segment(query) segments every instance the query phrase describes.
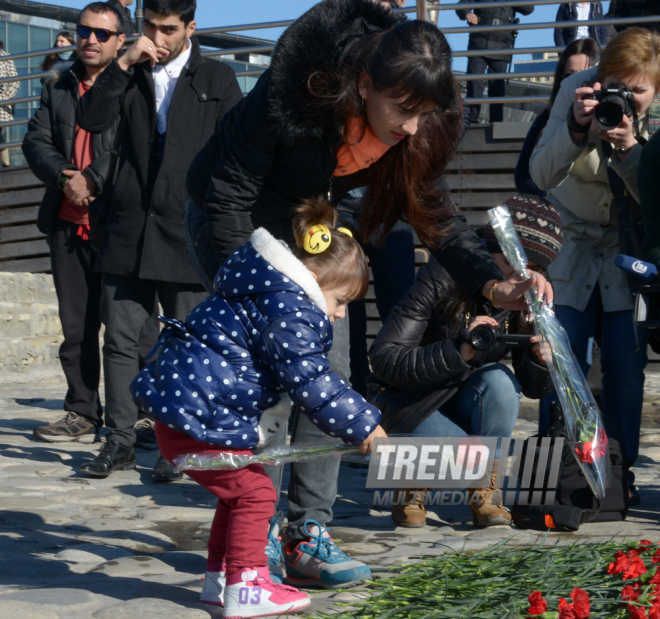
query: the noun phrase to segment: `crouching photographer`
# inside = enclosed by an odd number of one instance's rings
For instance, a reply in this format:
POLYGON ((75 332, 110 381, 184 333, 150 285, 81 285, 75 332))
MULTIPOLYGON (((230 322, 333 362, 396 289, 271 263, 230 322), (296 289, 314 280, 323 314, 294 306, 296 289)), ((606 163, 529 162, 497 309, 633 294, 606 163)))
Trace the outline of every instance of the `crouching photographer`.
MULTIPOLYGON (((504 310, 488 302, 479 303, 465 296, 441 266, 433 259, 418 271, 415 283, 407 295, 392 311, 375 340, 369 355, 373 374, 368 378, 369 400, 382 411, 382 423, 389 433, 404 433, 412 436, 449 437, 472 435, 510 437, 518 415, 521 391, 530 398, 539 398, 551 392, 552 384, 540 345, 523 313, 504 310), (513 372, 500 362, 510 350, 513 356, 513 372)), ((532 271, 543 272, 561 249, 561 224, 557 210, 552 204, 533 196, 517 196, 505 203, 509 208, 532 271)), ((502 505, 500 492, 494 497, 494 475, 490 487, 471 491, 478 494, 477 501, 470 501, 474 523, 479 527, 511 524, 511 515, 502 505)), ((412 504, 393 506, 392 515, 397 525, 407 527, 424 526, 426 515, 420 496, 423 491, 414 491, 412 504)), ((514 271, 501 252, 491 227, 479 232, 484 244, 506 277, 514 275, 514 271)))
MULTIPOLYGON (((642 407, 647 333, 641 329, 636 335, 632 312, 634 301, 625 273, 615 266, 615 257, 621 253, 631 253, 620 242, 627 239, 627 223, 637 198, 637 171, 643 144, 648 136, 648 108, 660 85, 660 35, 641 28, 631 28, 616 36, 603 51, 599 65, 565 78, 553 106, 548 123, 530 159, 530 175, 539 188, 548 191, 547 199, 559 208, 564 231, 564 246, 549 270, 556 292, 556 315, 569 336, 574 353, 586 377, 591 365, 594 339, 599 340, 603 375, 600 403, 607 434, 618 440, 625 453, 628 466, 633 466, 637 458, 642 407)), ((547 430, 551 401, 558 398, 553 394, 541 403, 539 429, 542 434, 547 430)), ((640 501, 631 476, 631 505, 640 501)))

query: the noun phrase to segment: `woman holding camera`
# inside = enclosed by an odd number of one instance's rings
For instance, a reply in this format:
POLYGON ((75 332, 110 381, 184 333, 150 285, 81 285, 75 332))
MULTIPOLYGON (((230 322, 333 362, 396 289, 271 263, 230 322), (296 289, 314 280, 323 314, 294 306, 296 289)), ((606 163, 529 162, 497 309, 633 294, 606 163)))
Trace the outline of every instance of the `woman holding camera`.
MULTIPOLYGON (((618 440, 625 452, 628 465, 632 466, 637 459, 643 395, 644 369, 647 362, 645 333, 641 330, 636 333, 632 313, 634 302, 624 273, 615 266, 615 258, 620 252, 617 213, 608 176, 608 167, 622 179, 630 195, 637 200, 637 171, 643 144, 648 135, 648 108, 660 85, 660 35, 641 28, 631 28, 616 36, 603 51, 599 65, 566 78, 553 105, 548 123, 530 159, 530 175, 540 189, 548 191, 547 199, 559 208, 564 229, 564 247, 549 270, 556 292, 556 315, 569 336, 573 350, 585 375, 589 372, 594 338, 600 335, 603 386, 600 400, 605 428, 609 436, 618 440), (596 319, 602 310, 602 324, 596 319)), ((541 404, 539 430, 544 433, 549 422, 550 396, 541 404)), ((633 505, 640 499, 631 485, 633 505)))
POLYGON ((547 108, 537 116, 529 130, 520 153, 514 174, 514 180, 518 193, 536 195, 545 199, 546 192, 538 188, 531 178, 529 170, 529 160, 540 135, 547 124, 553 104, 556 98, 563 80, 573 74, 591 67, 597 64, 600 58, 600 47, 596 40, 589 38, 575 40, 569 44, 561 54, 555 71, 554 82, 547 108))
MULTIPOLYGON (((370 350, 370 359, 373 373, 369 380, 370 401, 382 411, 382 424, 387 432, 436 437, 476 435, 502 437, 511 436, 518 414, 521 390, 529 398, 540 398, 551 392, 552 384, 539 344, 522 312, 510 312, 467 296, 436 260, 432 260, 418 271, 414 286, 389 316, 370 350), (500 334, 530 334, 525 345, 513 349, 500 341, 500 334), (498 361, 512 350, 514 373, 498 361), (480 329, 483 337, 475 337, 480 329)), ((528 268, 542 274, 561 249, 561 224, 557 208, 547 202, 516 196, 506 202, 530 262, 528 268)), ((469 502, 475 524, 481 527, 511 523, 510 515, 498 500, 493 501, 494 486, 474 491, 480 496, 478 502, 469 502)), ((420 491, 415 491, 416 496, 411 505, 394 506, 392 515, 397 525, 409 527, 423 526, 426 515, 418 495, 420 491)), ((515 272, 501 252, 491 227, 480 230, 482 242, 506 277, 515 272)))

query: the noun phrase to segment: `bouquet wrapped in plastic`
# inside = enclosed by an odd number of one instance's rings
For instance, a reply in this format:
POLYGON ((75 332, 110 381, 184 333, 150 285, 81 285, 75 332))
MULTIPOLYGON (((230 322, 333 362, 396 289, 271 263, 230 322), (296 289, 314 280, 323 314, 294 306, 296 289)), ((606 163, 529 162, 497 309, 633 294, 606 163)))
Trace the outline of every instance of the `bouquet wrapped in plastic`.
MULTIPOLYGON (((568 336, 551 309, 536 296, 536 289, 532 288, 526 295, 526 300, 533 317, 535 332, 548 345, 543 347, 543 353, 564 413, 568 442, 594 494, 599 498, 603 498, 610 481, 611 469, 607 446, 608 440, 604 430, 599 410, 582 372, 572 352, 568 336)), ((507 207, 500 206, 489 210, 490 221, 502 250, 509 263, 522 278, 529 279, 526 269, 528 261, 507 207)))
POLYGON ((240 455, 235 453, 218 451, 208 451, 177 456, 173 461, 180 471, 191 470, 230 470, 241 469, 253 464, 269 465, 274 466, 294 462, 307 461, 321 457, 335 457, 350 456, 354 459, 364 460, 358 445, 319 445, 302 443, 268 449, 253 455, 240 455))

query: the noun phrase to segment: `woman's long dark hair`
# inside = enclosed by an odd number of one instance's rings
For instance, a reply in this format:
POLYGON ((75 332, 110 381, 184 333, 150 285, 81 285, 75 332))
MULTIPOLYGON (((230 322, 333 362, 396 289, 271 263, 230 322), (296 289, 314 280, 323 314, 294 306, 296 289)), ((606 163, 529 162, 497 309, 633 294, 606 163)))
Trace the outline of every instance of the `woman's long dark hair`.
POLYGON ((591 38, 585 38, 576 40, 569 44, 562 53, 558 62, 554 77, 554 83, 548 107, 552 107, 560 88, 561 83, 566 76, 565 73, 567 61, 571 56, 578 55, 586 55, 589 62, 589 68, 599 63, 601 50, 597 41, 591 38))
MULTIPOLYGON (((43 61, 40 66, 42 71, 49 71, 55 63, 63 59, 56 53, 52 53, 47 55, 46 55, 43 61)), ((56 38, 61 36, 66 39, 71 45, 75 45, 76 43, 75 39, 72 33, 68 31, 63 31, 58 34, 56 38)))
POLYGON ((402 216, 413 226, 423 243, 432 248, 440 235, 438 224, 450 214, 456 213, 453 203, 434 186, 458 147, 460 136, 461 103, 459 90, 451 70, 451 49, 446 39, 435 26, 427 22, 415 20, 400 23, 385 31, 367 37, 355 44, 348 56, 343 70, 341 94, 335 100, 336 118, 346 130, 350 118, 365 115, 358 89, 360 74, 364 73, 370 78, 372 87, 378 92, 403 100, 404 107, 415 112, 432 102, 438 107, 415 135, 407 137, 369 168, 362 228, 365 238, 387 234, 402 216))

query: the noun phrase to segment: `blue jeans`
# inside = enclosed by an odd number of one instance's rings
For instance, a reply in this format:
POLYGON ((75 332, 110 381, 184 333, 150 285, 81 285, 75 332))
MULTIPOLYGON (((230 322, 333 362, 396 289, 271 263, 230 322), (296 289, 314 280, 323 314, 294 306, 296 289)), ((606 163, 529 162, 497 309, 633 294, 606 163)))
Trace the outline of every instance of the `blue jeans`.
MULTIPOLYGON (((638 456, 644 381, 644 369, 647 363, 647 349, 648 331, 638 328, 639 349, 635 351, 635 340, 633 315, 632 311, 602 312, 601 361, 603 376, 600 403, 604 425, 608 436, 617 440, 624 451, 628 466, 633 466, 638 456)), ((592 349, 596 333, 598 313, 601 309, 600 293, 598 287, 592 295, 583 313, 569 306, 557 306, 555 310, 556 316, 568 335, 573 352, 585 377, 588 373, 592 362, 592 349)), ((550 404, 558 396, 554 392, 541 401, 539 413, 539 433, 546 433, 549 424, 550 404)))
POLYGON ((410 430, 410 436, 425 437, 460 437, 470 435, 483 436, 510 437, 518 417, 521 395, 521 387, 516 377, 509 368, 499 363, 493 363, 482 367, 473 373, 454 397, 415 428, 410 430))

